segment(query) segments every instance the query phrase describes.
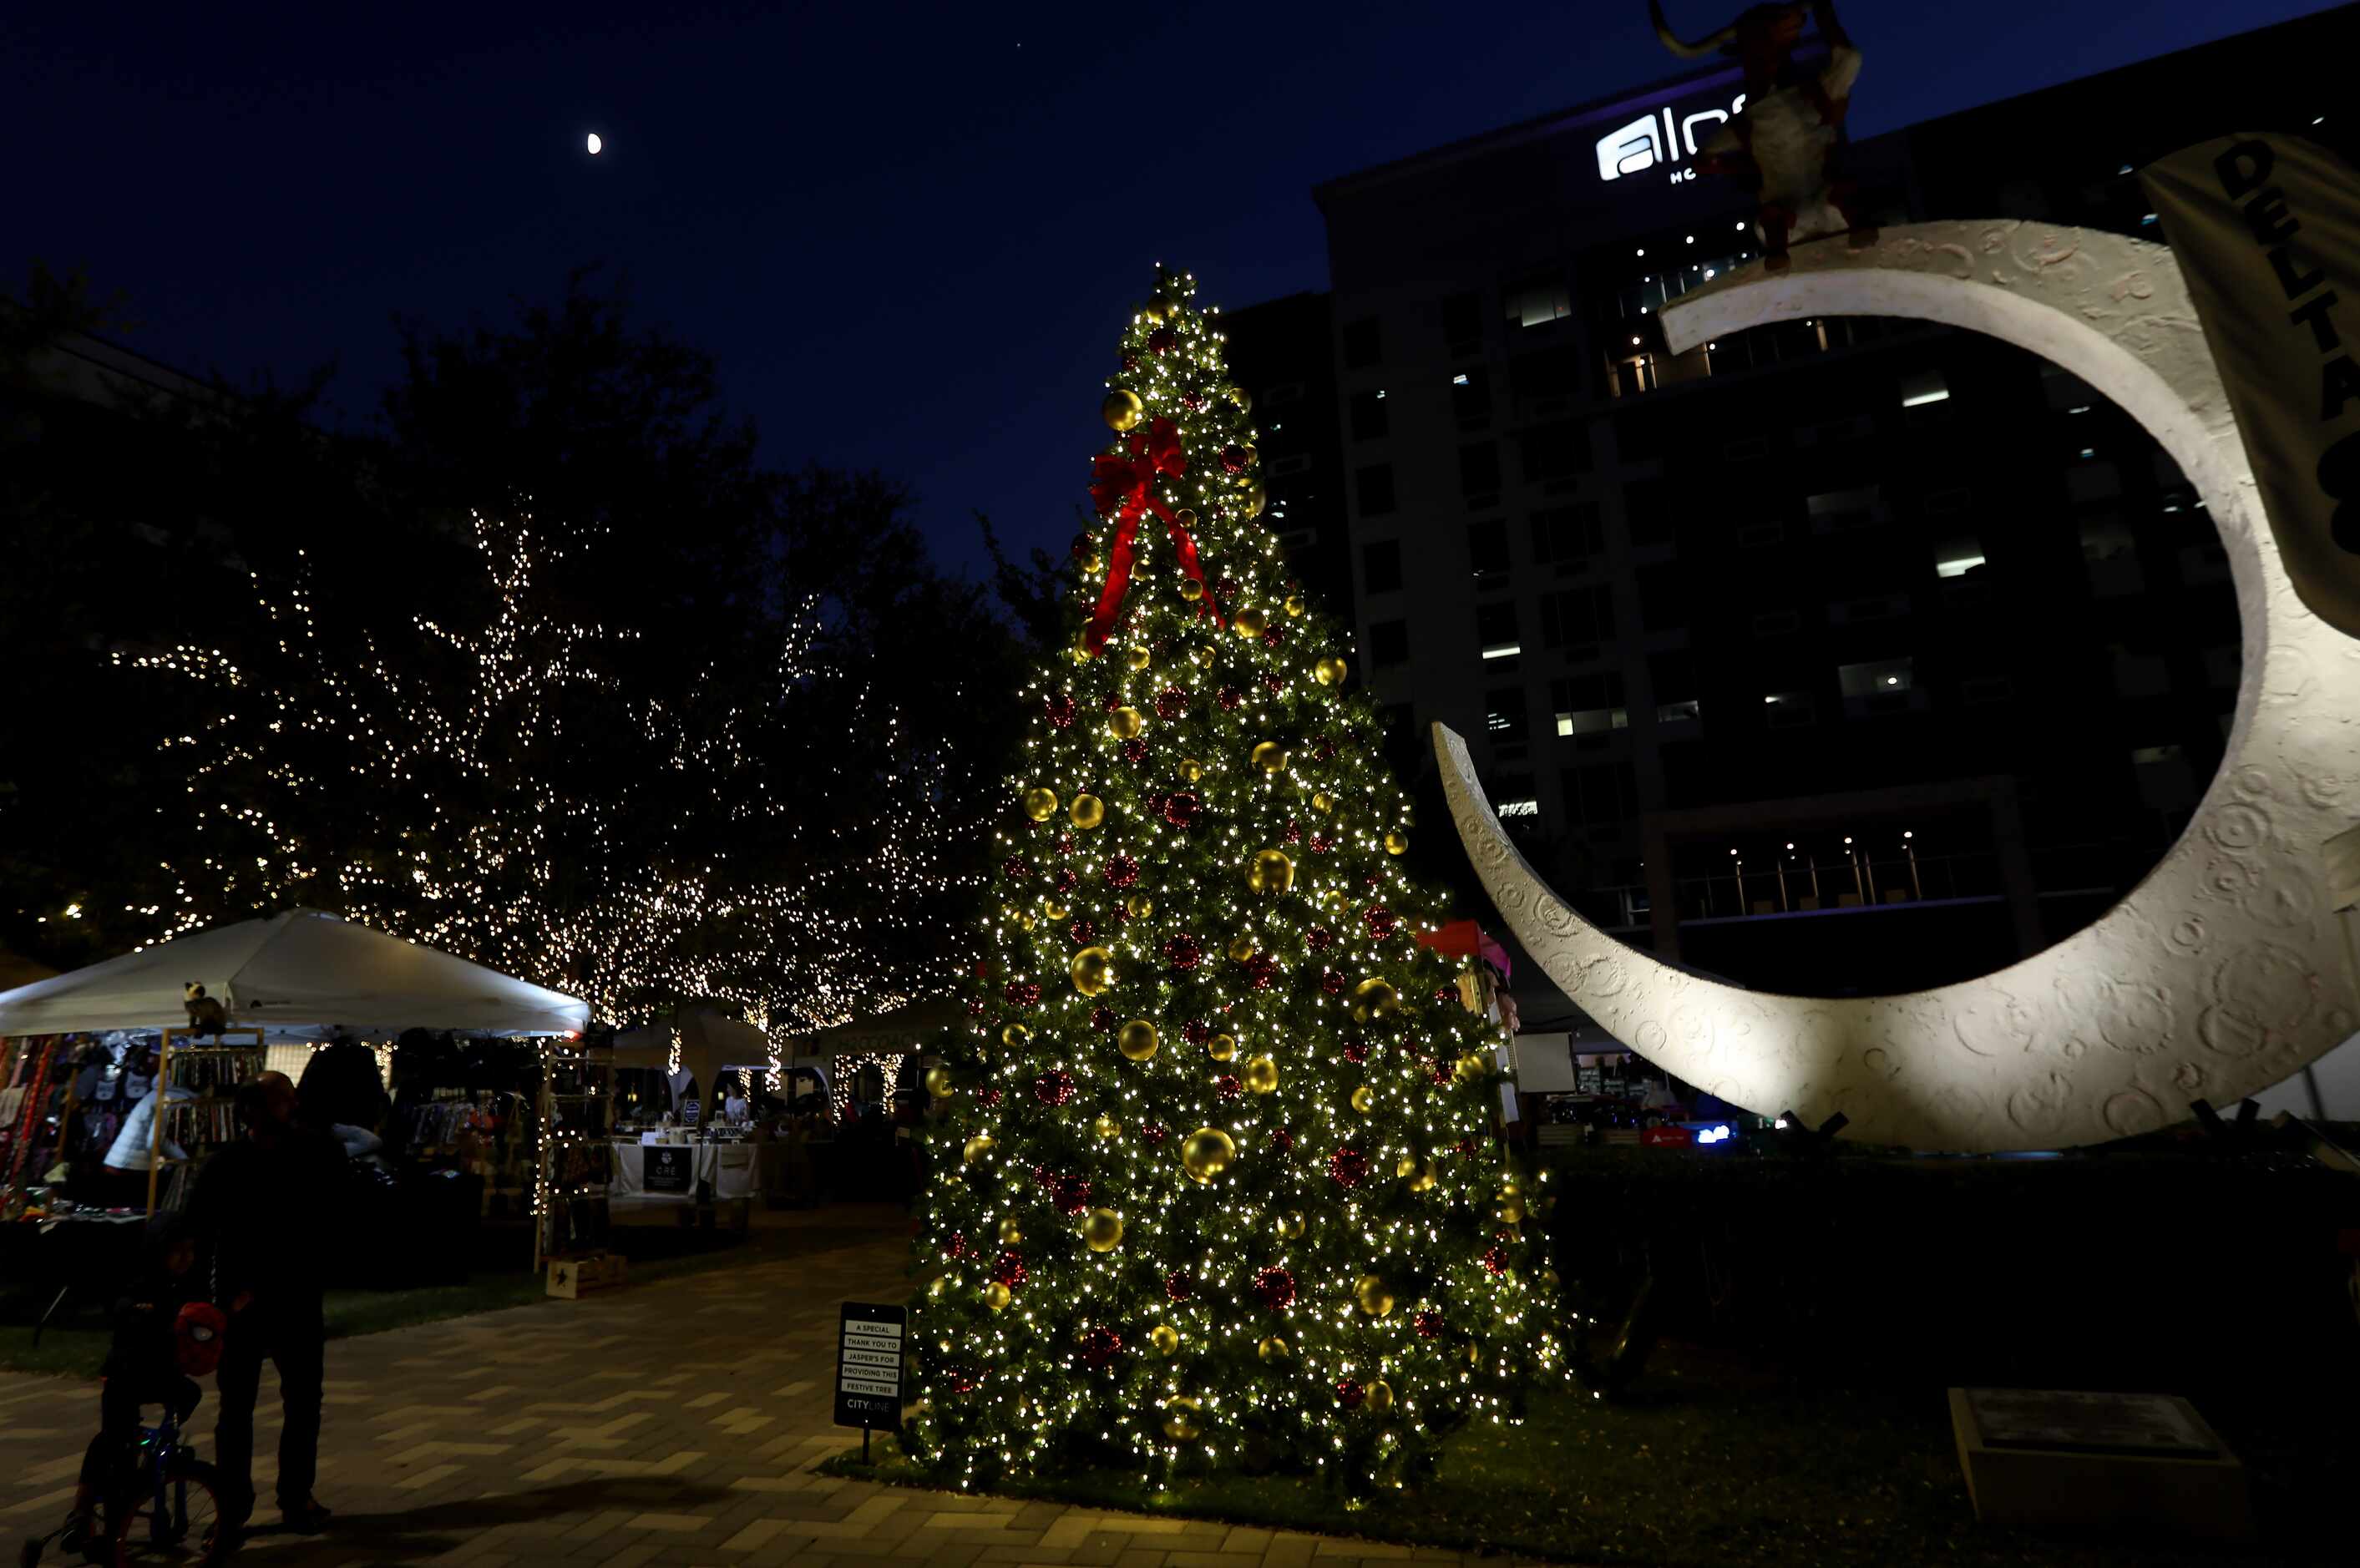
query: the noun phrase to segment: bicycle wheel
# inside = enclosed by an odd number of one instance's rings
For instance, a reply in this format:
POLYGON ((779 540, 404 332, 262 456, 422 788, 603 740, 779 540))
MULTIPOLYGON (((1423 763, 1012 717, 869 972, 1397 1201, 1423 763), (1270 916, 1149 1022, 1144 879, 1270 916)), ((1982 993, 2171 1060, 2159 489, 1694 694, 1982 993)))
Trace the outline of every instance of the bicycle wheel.
POLYGON ((113 1562, 120 1568, 152 1568, 167 1563, 183 1568, 210 1568, 226 1559, 235 1533, 222 1505, 223 1486, 213 1467, 200 1461, 180 1461, 166 1465, 159 1492, 153 1471, 142 1475, 137 1493, 118 1500, 110 1509, 109 1529, 113 1562))

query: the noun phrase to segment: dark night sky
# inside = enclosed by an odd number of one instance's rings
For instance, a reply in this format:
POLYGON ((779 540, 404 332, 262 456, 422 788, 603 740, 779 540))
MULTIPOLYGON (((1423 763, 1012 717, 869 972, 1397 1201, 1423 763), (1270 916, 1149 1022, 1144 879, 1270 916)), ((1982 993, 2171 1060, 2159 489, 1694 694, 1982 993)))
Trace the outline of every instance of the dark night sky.
MULTIPOLYGON (((758 419, 768 462, 876 465, 914 485, 921 521, 946 562, 971 567, 980 555, 969 513, 985 509, 1016 542, 1062 543, 1102 430, 1095 412, 1116 332, 1158 257, 1195 269, 1206 299, 1235 306, 1326 283, 1324 234, 1307 191, 1317 180, 1671 74, 1642 2, 1009 6, 474 4, 398 6, 31 6, 0 18, 0 123, 8 175, 0 267, 13 285, 33 256, 128 293, 137 350, 186 368, 291 379, 332 358, 342 367, 331 395, 349 422, 367 422, 395 360, 392 311, 453 325, 558 291, 570 263, 598 259, 631 282, 644 318, 716 354, 731 405, 758 419)), ((1869 58, 1852 125, 1862 136, 2311 11, 2318 0, 2068 0, 1970 10, 1912 0, 1844 0, 1842 16, 1869 58)), ((1739 0, 1676 0, 1675 25, 1699 34, 1734 15, 1739 0)))

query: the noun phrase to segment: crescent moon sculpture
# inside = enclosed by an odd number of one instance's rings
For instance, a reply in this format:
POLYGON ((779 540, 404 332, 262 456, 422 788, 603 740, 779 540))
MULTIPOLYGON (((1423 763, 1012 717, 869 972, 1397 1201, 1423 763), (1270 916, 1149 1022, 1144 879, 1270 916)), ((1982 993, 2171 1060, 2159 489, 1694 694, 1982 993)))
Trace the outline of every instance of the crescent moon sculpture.
POLYGON ((1692 975, 1600 932, 1551 892, 1504 835, 1458 735, 1437 724, 1435 739, 1448 805, 1474 866, 1511 928, 1552 981, 1620 1041, 1713 1094, 1764 1116, 1792 1108, 1814 1124, 1841 1110, 1856 1140, 1953 1150, 2051 1149, 2104 1141, 2180 1121, 2194 1097, 2227 1103, 2278 1082, 2352 1035, 2360 1014, 2344 926, 2350 899, 2331 889, 2329 842, 2360 819, 2360 646, 2313 615, 2295 595, 2263 518, 2245 451, 2176 262, 2166 248, 2101 232, 2009 222, 1907 225, 1858 253, 1835 241, 1797 248, 1787 273, 1748 269, 1666 308, 1661 320, 1673 353, 1752 326, 1822 315, 1873 315, 1935 321, 1992 335, 2054 361, 2121 405, 2171 454, 2205 503, 2228 551, 2242 622, 2243 670, 2225 757, 2182 836, 2132 892, 2092 924, 2038 953, 1983 977, 1908 995, 1821 999, 1751 991, 1692 975))

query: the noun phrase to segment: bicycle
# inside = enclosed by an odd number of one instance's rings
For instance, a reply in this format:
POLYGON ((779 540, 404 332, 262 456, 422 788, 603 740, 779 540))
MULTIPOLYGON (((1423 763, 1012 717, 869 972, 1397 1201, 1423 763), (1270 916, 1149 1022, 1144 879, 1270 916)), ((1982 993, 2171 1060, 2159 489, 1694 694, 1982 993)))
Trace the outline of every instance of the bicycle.
POLYGON ((25 1541, 20 1552, 20 1568, 36 1568, 44 1547, 52 1540, 92 1563, 121 1568, 153 1568, 169 1563, 179 1568, 212 1568, 226 1560, 236 1544, 237 1529, 222 1504, 226 1490, 218 1473, 180 1441, 179 1415, 168 1400, 157 1426, 142 1428, 127 1452, 119 1456, 101 1497, 101 1513, 87 1535, 79 1534, 71 1522, 50 1536, 25 1541))

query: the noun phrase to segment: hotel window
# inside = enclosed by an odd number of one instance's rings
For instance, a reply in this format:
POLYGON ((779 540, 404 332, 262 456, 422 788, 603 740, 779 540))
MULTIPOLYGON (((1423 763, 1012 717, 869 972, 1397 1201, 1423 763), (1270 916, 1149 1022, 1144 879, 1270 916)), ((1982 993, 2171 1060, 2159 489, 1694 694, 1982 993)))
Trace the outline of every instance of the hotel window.
POLYGON ((1522 687, 1492 689, 1486 696, 1485 735, 1495 745, 1522 745, 1526 739, 1526 702, 1522 687))
POLYGON ((1448 351, 1454 354, 1472 352, 1480 345, 1480 298, 1474 292, 1464 292, 1448 297, 1441 301, 1440 315, 1448 351))
POLYGON ((1392 514, 1396 508, 1393 470, 1389 463, 1364 466, 1358 470, 1356 480, 1360 514, 1365 517, 1392 514))
POLYGON ((1452 408, 1460 430, 1480 429, 1488 425, 1491 418, 1491 399, 1488 369, 1478 365, 1458 373, 1452 378, 1452 408))
POLYGON ((1925 369, 1907 374, 1901 379, 1901 404, 1906 409, 1946 401, 1951 397, 1945 379, 1939 369, 1925 369))
POLYGON ((1935 549, 1935 567, 1939 579, 1961 579, 1987 565, 1980 542, 1972 535, 1944 540, 1935 549))
POLYGON ((1596 735, 1626 728, 1628 724, 1622 680, 1619 671, 1604 671, 1552 681, 1551 695, 1557 734, 1561 737, 1596 735))
POLYGON ((1371 593, 1387 593, 1400 590, 1403 581, 1399 540, 1382 540, 1365 544, 1362 548, 1362 591, 1371 593))
POLYGON ((1520 634, 1515 605, 1513 600, 1478 605, 1476 613, 1476 626, 1480 655, 1485 660, 1499 660, 1517 657, 1521 652, 1520 634))
POLYGON ((1463 495, 1496 495, 1501 487, 1501 473, 1498 448, 1496 441, 1486 441, 1463 446, 1459 450, 1460 482, 1463 495))
POLYGON ((2079 528, 2085 566, 2094 595, 2109 597, 2139 593, 2145 588, 2144 574, 2131 529, 2117 517, 2106 516, 2085 519, 2079 528))
POLYGON ((1614 619, 1611 584, 1600 583, 1563 590, 1543 596, 1541 609, 1544 645, 1553 649, 1604 642, 1614 636, 1614 619))
POLYGON ((1540 275, 1504 290, 1505 320, 1525 328, 1546 325, 1571 314, 1569 290, 1560 278, 1540 275))
POLYGON ((1541 509, 1531 516, 1530 524, 1534 559, 1538 565, 1585 561, 1605 552, 1599 507, 1591 502, 1541 509))
POLYGON ((1358 369, 1374 366, 1382 361, 1382 343, 1380 325, 1376 317, 1367 317, 1344 325, 1339 333, 1346 369, 1358 369))
POLYGON ((1797 727, 1811 724, 1815 719, 1814 702, 1809 692, 1786 691, 1765 695, 1764 700, 1765 721, 1770 727, 1797 727))
POLYGON ((1371 624, 1369 630, 1369 645, 1371 662, 1376 666, 1397 666, 1407 662, 1409 658, 1409 641, 1407 621, 1398 619, 1371 624))
POLYGON ((1495 578, 1504 579, 1511 569, 1511 558, 1505 521, 1494 518, 1470 525, 1468 532, 1470 570, 1478 580, 1495 578))
POLYGON ((1820 535, 1872 526, 1885 520, 1880 486, 1870 485, 1809 495, 1808 508, 1813 531, 1820 535))
POLYGON ((1353 441, 1381 440, 1389 433, 1388 411, 1383 389, 1354 393, 1349 399, 1350 431, 1353 441))

